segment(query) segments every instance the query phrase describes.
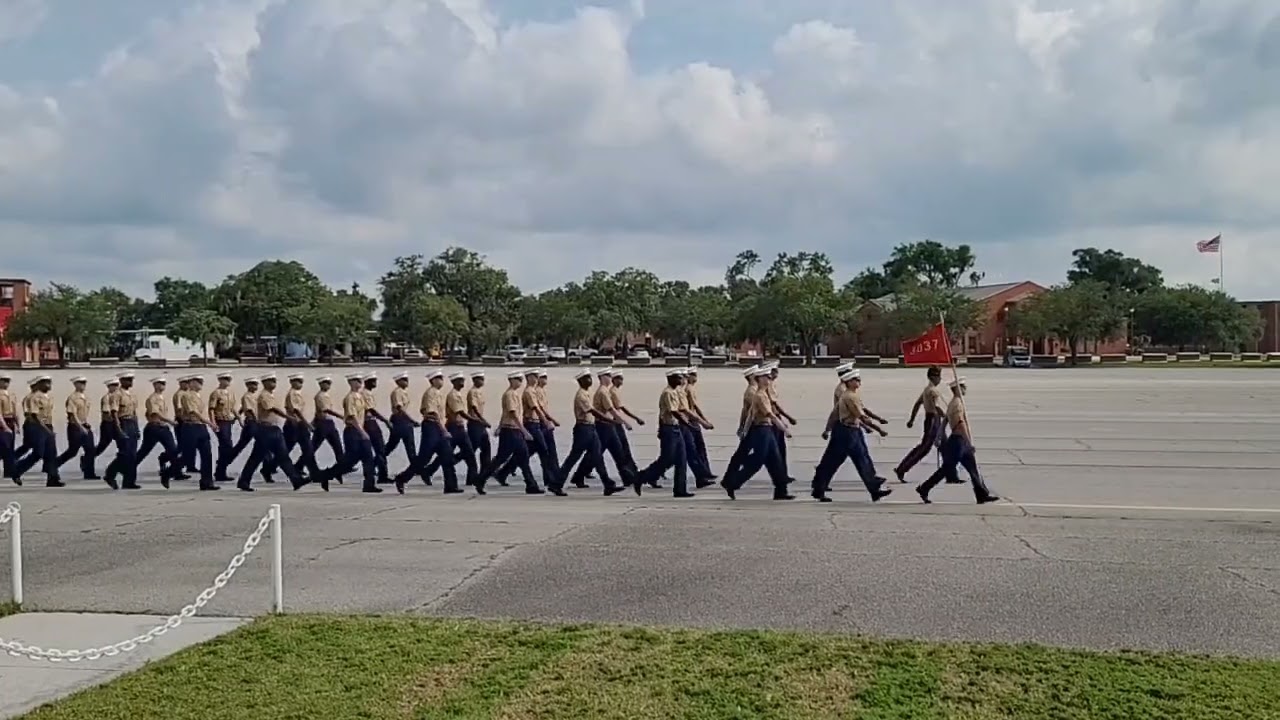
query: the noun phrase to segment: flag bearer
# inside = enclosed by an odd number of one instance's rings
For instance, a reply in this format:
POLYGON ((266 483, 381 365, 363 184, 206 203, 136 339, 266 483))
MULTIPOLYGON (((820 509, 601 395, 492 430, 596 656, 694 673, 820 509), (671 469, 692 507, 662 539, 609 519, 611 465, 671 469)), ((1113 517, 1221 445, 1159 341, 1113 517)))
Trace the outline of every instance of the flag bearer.
POLYGON ((953 396, 946 410, 946 419, 951 431, 942 446, 942 465, 916 490, 924 503, 931 503, 929 495, 933 488, 944 479, 959 481, 957 467, 963 466, 969 475, 977 503, 982 504, 997 501, 998 497, 990 492, 982 478, 977 462, 963 401, 963 397, 967 391, 965 379, 960 377, 950 384, 953 396))

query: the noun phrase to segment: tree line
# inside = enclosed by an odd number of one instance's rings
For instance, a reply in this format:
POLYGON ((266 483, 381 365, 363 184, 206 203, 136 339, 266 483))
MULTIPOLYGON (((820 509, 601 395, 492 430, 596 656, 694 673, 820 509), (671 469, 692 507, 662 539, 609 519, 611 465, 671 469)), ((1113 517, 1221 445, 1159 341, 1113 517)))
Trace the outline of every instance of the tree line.
MULTIPOLYGON (((779 253, 767 264, 755 250, 741 251, 726 268, 722 283, 697 287, 638 268, 592 272, 584 278, 538 294, 523 293, 503 270, 468 248, 452 247, 433 257, 413 255, 396 258, 371 295, 358 286, 331 288, 297 261, 267 260, 211 286, 194 280, 166 277, 156 281, 152 300, 139 299, 112 287, 86 290, 57 282, 33 294, 27 310, 12 317, 5 338, 10 343, 52 343, 62 359, 106 352, 113 337, 124 331, 160 328, 170 337, 233 350, 239 342, 269 337, 331 348, 348 344, 367 350, 373 336, 422 348, 462 346, 470 356, 499 351, 509 341, 599 347, 623 344, 628 336, 645 336, 660 344, 711 346, 751 341, 772 349, 795 343, 807 354, 830 336, 857 330, 859 310, 867 301, 891 296, 880 327, 901 338, 921 332, 942 316, 956 338, 986 321, 985 309, 961 291, 983 281, 972 248, 927 240, 896 246, 882 266, 866 269, 841 284, 827 254, 807 251, 779 253)), ((1153 346, 1228 348, 1257 336, 1258 319, 1224 294, 1193 287, 1165 287, 1159 269, 1112 250, 1077 249, 1066 282, 1019 306, 1009 319, 1011 331, 1025 338, 1055 337, 1075 349, 1131 331, 1153 346)))

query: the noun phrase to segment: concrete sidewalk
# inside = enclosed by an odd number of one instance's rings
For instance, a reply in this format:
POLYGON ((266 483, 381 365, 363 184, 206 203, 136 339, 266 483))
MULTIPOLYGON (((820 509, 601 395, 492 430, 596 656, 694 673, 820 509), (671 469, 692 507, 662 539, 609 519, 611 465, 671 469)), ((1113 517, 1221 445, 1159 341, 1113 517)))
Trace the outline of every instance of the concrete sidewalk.
MULTIPOLYGON (((36 661, 0 653, 0 719, 13 718, 86 688, 101 684, 190 646, 209 640, 239 627, 250 621, 239 618, 197 618, 187 619, 181 626, 127 654, 76 663, 36 661)), ((79 613, 20 613, 0 619, 0 638, 48 649, 81 650, 113 644, 141 635, 168 619, 162 616, 79 613)))

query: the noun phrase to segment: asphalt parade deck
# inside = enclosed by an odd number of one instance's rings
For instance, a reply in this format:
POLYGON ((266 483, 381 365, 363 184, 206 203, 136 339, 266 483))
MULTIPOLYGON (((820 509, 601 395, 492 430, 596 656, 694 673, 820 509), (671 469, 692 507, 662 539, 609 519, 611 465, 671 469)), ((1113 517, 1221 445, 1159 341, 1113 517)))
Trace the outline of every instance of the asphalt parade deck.
MULTIPOLYGON (((1096 648, 1149 648, 1280 656, 1280 460, 1279 375, 1255 370, 1098 368, 1078 371, 988 370, 970 372, 970 408, 980 461, 992 488, 1011 502, 977 508, 967 487, 941 485, 931 506, 921 506, 911 490, 934 466, 930 459, 887 502, 872 506, 847 464, 836 478, 836 503, 821 506, 807 498, 807 484, 823 444, 818 436, 835 381, 832 371, 784 371, 779 387, 784 404, 801 420, 790 448, 790 465, 801 486, 793 503, 772 502, 766 477, 760 476, 732 503, 717 489, 680 501, 663 492, 601 498, 598 487, 566 497, 525 497, 517 487, 448 497, 417 483, 406 494, 361 495, 356 477, 327 495, 312 487, 294 494, 283 481, 254 493, 198 493, 190 481, 159 489, 153 459, 147 460, 143 491, 111 493, 101 482, 80 482, 68 463, 68 489, 45 489, 33 472, 24 488, 0 488, 0 503, 17 500, 23 507, 28 609, 174 613, 212 582, 272 501, 284 503, 286 607, 292 611, 399 612, 676 625, 818 629, 934 639, 1025 641, 1096 648)), ((923 382, 923 373, 904 370, 864 370, 866 402, 893 421, 890 437, 871 446, 884 475, 919 435, 902 424, 923 382)), ((698 391, 717 428, 708 438, 713 464, 721 467, 737 441, 732 434, 743 382, 733 370, 709 370, 698 391)), ((207 609, 210 615, 254 616, 271 610, 268 558, 265 543, 207 609)), ((652 418, 661 370, 630 370, 624 394, 633 410, 652 418)), ((572 370, 553 370, 552 408, 562 422, 561 453, 568 452, 572 370)), ((652 423, 631 435, 638 460, 655 454, 652 423)), ((59 404, 73 372, 57 372, 54 387, 59 404)), ((495 408, 502 374, 491 370, 490 409, 495 408)), ((426 383, 417 367, 412 389, 415 399, 426 383)), ((90 373, 95 400, 105 374, 90 373)), ((385 406, 390 378, 377 391, 385 406)))

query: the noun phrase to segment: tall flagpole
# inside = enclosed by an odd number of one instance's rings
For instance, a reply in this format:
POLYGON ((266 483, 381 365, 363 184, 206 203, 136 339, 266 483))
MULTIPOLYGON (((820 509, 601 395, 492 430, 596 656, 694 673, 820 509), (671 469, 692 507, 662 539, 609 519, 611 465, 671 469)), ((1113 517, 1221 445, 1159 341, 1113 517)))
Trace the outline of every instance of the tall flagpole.
POLYGON ((1218 251, 1220 263, 1219 285, 1219 289, 1225 296, 1224 276, 1224 242, 1219 235, 1218 251))

